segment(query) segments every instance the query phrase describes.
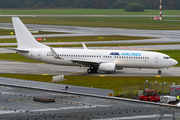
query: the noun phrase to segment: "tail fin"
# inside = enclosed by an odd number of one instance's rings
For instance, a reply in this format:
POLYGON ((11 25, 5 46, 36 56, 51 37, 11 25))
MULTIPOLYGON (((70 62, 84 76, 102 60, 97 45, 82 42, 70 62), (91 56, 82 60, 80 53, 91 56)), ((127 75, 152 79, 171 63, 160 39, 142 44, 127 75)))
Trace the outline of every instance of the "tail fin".
POLYGON ((15 32, 18 45, 18 48, 22 49, 31 48, 43 48, 47 47, 47 46, 40 43, 36 41, 36 39, 34 37, 29 31, 26 27, 18 17, 12 17, 13 24, 15 32))

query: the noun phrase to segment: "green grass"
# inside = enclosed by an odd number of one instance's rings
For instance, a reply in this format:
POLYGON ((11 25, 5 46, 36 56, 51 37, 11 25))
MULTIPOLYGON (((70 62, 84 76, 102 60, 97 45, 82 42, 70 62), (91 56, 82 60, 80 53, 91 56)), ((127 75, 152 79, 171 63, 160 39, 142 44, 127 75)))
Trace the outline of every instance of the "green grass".
POLYGON ((11 35, 11 32, 15 33, 14 32, 14 30, 8 29, 0 29, 0 35, 11 35))
MULTIPOLYGON (((16 39, 0 39, 0 43, 17 43, 16 39)), ((2 45, 2 47, 3 47, 3 46, 2 45)))
POLYGON ((31 62, 40 63, 38 61, 27 59, 26 57, 19 55, 15 53, 1 53, 0 56, 0 60, 5 60, 14 61, 27 62, 31 62))
MULTIPOLYGON (((36 62, 38 61, 30 60, 24 57, 14 53, 6 53, 4 54, 0 54, 0 60, 6 60, 15 61, 30 62, 36 62)), ((180 56, 179 58, 180 54, 180 50, 159 50, 155 52, 160 52, 168 55, 172 58, 178 61, 178 64, 175 66, 180 66, 180 56)))
POLYGON ((168 77, 157 78, 153 77, 104 77, 86 76, 65 76, 65 80, 66 79, 68 80, 66 81, 59 82, 59 83, 71 85, 81 86, 97 88, 108 89, 114 90, 115 92, 115 96, 119 93, 123 93, 122 86, 122 85, 126 86, 127 85, 141 85, 147 80, 149 80, 149 82, 153 82, 153 84, 156 80, 158 84, 159 83, 165 82, 168 83, 166 84, 175 82, 179 83, 180 81, 180 77, 172 77, 174 78, 168 77))
MULTIPOLYGON (((123 40, 138 40, 151 39, 155 39, 151 37, 144 37, 128 36, 114 35, 110 35, 108 36, 79 36, 75 37, 77 36, 73 37, 54 37, 46 38, 46 41, 39 41, 42 42, 79 42, 94 41, 109 41, 114 40, 112 41, 123 40), (103 39, 98 39, 98 37, 103 37, 103 39)), ((16 43, 16 39, 0 39, 0 43, 16 43)))
MULTIPOLYGON (((66 81, 58 82, 58 83, 70 85, 80 86, 97 88, 106 89, 110 89, 115 91, 115 95, 116 97, 118 93, 123 93, 122 86, 133 85, 141 85, 147 80, 149 80, 150 84, 152 82, 153 84, 156 80, 158 82, 156 83, 161 83, 166 82, 166 84, 179 83, 180 83, 180 77, 163 77, 159 78, 153 77, 109 77, 89 76, 65 76, 66 81)), ((0 74, 1 77, 5 77, 21 79, 31 80, 45 82, 51 82, 52 80, 52 76, 48 75, 47 76, 39 75, 33 75, 15 74, 0 74)))
MULTIPOLYGON (((20 9, 0 9, 0 13, 2 13, 4 15, 150 15, 150 10, 146 8, 144 12, 125 12, 124 9, 34 9, 29 10, 25 9, 26 10, 20 9)), ((163 10, 163 15, 180 15, 180 10, 163 10)), ((152 10, 152 15, 159 15, 159 10, 152 10)))
POLYGON ((46 38, 46 43, 47 41, 50 42, 79 42, 94 41, 115 41, 119 40, 117 41, 122 40, 138 40, 151 39, 155 39, 151 37, 143 37, 129 36, 113 35, 109 35, 109 36, 81 36, 75 37, 77 36, 71 37, 56 37, 46 38), (104 38, 102 40, 101 37, 102 37, 104 38), (99 37, 101 38, 99 39, 98 37, 99 37))
MULTIPOLYGON (((132 18, 122 17, 96 17, 98 18, 92 17, 63 17, 65 18, 57 17, 41 17, 29 18, 23 17, 20 19, 24 22, 23 23, 34 24, 38 24, 57 25, 61 25, 74 26, 78 26, 97 27, 103 27, 118 28, 137 29, 141 29, 160 30, 180 30, 180 23, 180 18, 163 18, 163 20, 179 20, 179 21, 160 21, 150 20, 150 18, 145 18, 141 17, 135 18, 137 17, 132 18)), ((3 17, 0 20, 0 22, 12 22, 11 18, 3 17)))
POLYGON ((51 82, 52 81, 52 77, 54 76, 48 75, 33 75, 19 74, 0 74, 1 77, 5 77, 12 78, 20 79, 31 80, 36 81, 47 82, 51 82))

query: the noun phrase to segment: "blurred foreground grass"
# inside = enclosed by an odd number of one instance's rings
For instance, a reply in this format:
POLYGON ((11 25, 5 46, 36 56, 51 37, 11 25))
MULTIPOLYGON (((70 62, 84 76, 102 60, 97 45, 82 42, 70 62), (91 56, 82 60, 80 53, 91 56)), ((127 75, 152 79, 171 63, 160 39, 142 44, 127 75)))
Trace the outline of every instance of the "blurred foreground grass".
MULTIPOLYGON (((151 83, 155 83, 156 80, 158 84, 159 83, 163 83, 166 82, 166 84, 179 83, 180 83, 180 77, 143 77, 111 77, 107 76, 103 77, 97 76, 65 76, 65 80, 66 78, 67 80, 61 82, 57 82, 57 83, 62 84, 72 85, 79 86, 90 87, 97 88, 114 90, 115 95, 116 97, 119 93, 123 93, 122 86, 136 85, 141 85, 148 80, 150 84, 151 83)), ((45 82, 51 82, 52 80, 52 76, 48 75, 44 76, 45 75, 34 75, 16 74, 0 74, 0 77, 5 77, 21 79, 31 80, 45 82)))

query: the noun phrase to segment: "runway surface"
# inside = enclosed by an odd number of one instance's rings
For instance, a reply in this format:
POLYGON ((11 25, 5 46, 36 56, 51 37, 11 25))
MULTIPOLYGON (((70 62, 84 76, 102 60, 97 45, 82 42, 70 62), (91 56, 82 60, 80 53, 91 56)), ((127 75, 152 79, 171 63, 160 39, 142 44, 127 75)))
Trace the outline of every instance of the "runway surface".
MULTIPOLYGON (((73 34, 62 34, 52 35, 54 34, 46 35, 33 35, 36 37, 52 37, 69 36, 88 36, 105 35, 120 35, 135 36, 152 37, 156 37, 161 38, 162 42, 163 40, 163 38, 179 39, 180 35, 180 31, 178 30, 146 30, 128 29, 113 28, 97 27, 88 27, 70 26, 52 25, 47 25, 29 24, 25 24, 29 30, 46 31, 58 32, 62 32, 75 33, 73 34)), ((13 29, 12 23, 0 23, 1 29, 13 29)), ((7 37, 11 38, 14 36, 1 36, 2 39, 4 37, 9 38, 7 37)))
POLYGON ((134 76, 139 77, 139 76, 156 77, 169 77, 180 76, 179 71, 180 71, 180 67, 176 67, 167 69, 162 69, 162 73, 160 76, 158 73, 158 69, 140 69, 140 70, 137 68, 125 68, 122 70, 118 70, 117 72, 113 73, 109 73, 99 72, 96 74, 89 74, 86 72, 88 68, 84 67, 74 66, 63 66, 47 64, 39 63, 28 63, 22 62, 6 61, 2 61, 1 59, 0 64, 1 68, 0 69, 0 73, 19 74, 24 74, 43 75, 43 74, 50 75, 72 75, 76 76, 78 75, 99 76, 103 74, 103 75, 108 76, 126 76, 130 77, 134 76))
MULTIPOLYGON (((152 43, 174 43, 174 45, 173 44, 171 45, 154 45, 136 46, 134 47, 139 48, 137 47, 142 48, 148 48, 148 50, 154 49, 158 49, 165 50, 168 48, 176 50, 180 49, 180 44, 175 44, 176 43, 180 43, 180 40, 178 39, 172 39, 174 40, 168 39, 150 39, 146 40, 130 40, 124 41, 126 40, 122 41, 97 41, 87 42, 83 42, 86 44, 105 44, 105 46, 108 46, 108 44, 115 44, 116 46, 120 46, 120 47, 116 48, 119 49, 124 49, 123 47, 126 47, 133 48, 134 46, 123 46, 121 47, 121 46, 121 45, 126 44, 134 44, 132 43, 136 44, 147 43, 145 44, 152 43)), ((73 45, 82 44, 82 42, 42 42, 42 44, 49 45, 73 45)), ((17 46, 17 43, 0 43, 0 46, 17 46)), ((98 49, 98 48, 102 49, 104 47, 89 47, 93 49, 98 49)), ((114 47, 110 47, 107 49, 112 48, 114 47)))
MULTIPOLYGON (((47 31, 59 32, 63 32, 74 33, 72 34, 60 34, 40 35, 33 35, 36 37, 44 37, 42 38, 49 37, 55 37, 74 36, 94 36, 113 35, 117 35, 134 36, 153 37, 156 39, 138 40, 118 41, 114 40, 115 41, 100 41, 92 42, 88 41, 83 43, 88 44, 118 44, 118 45, 126 43, 179 43, 180 41, 180 31, 178 30, 141 30, 129 29, 109 28, 89 27, 68 26, 52 25, 42 25, 30 24, 26 24, 26 25, 30 30, 47 31)), ((116 47, 111 49, 131 49, 133 48, 139 50, 158 50, 156 49, 165 50, 171 49, 175 50, 180 49, 180 45, 178 44, 174 44, 176 45, 153 45, 139 46, 135 46, 127 47, 129 46, 119 47, 118 48, 116 47)), ((49 45, 53 45, 68 44, 68 45, 75 44, 81 44, 81 42, 63 42, 59 41, 61 42, 44 42, 43 44, 49 45)), ((13 29, 12 23, 0 23, 0 28, 7 29, 13 29)), ((13 46, 18 45, 15 43, 1 43, 0 46, 13 46)), ((0 36, 0 39, 5 38, 15 38, 15 36, 0 36)))

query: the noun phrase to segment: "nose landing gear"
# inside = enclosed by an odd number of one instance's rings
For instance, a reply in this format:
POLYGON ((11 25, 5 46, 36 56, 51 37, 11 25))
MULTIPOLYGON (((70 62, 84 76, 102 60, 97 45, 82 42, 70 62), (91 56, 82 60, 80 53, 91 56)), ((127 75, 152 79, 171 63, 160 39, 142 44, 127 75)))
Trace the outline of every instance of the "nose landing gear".
POLYGON ((160 70, 158 70, 158 74, 162 74, 162 71, 160 70))

